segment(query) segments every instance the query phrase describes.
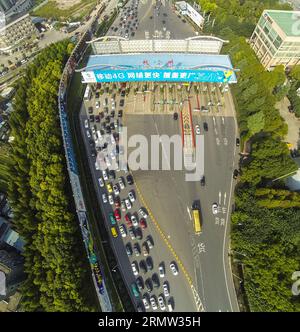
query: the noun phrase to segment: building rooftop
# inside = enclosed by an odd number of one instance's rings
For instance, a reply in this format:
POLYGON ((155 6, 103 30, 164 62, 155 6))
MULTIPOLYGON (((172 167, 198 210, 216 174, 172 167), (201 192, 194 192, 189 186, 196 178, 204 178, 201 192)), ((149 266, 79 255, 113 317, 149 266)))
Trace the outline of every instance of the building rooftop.
POLYGON ((299 25, 300 17, 300 11, 292 11, 270 10, 266 10, 265 13, 267 13, 270 18, 275 21, 287 36, 291 36, 300 37, 300 29, 299 25))

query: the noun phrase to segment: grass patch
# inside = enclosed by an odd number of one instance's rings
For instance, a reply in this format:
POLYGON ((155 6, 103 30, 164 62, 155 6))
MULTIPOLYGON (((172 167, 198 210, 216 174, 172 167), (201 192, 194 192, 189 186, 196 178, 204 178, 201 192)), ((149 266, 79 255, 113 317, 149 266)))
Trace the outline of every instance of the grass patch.
POLYGON ((55 1, 50 1, 40 8, 34 12, 34 16, 38 16, 46 18, 51 18, 57 20, 68 20, 72 21, 81 19, 90 13, 90 11, 94 8, 97 3, 97 0, 83 0, 79 3, 74 5, 67 9, 60 9, 55 1))

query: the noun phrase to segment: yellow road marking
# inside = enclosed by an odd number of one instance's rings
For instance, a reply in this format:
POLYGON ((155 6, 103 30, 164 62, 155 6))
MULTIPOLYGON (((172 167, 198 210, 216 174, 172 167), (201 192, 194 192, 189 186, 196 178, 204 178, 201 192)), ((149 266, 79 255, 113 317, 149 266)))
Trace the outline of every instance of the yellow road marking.
MULTIPOLYGON (((140 200, 147 210, 160 235, 164 241, 170 251, 176 260, 186 278, 188 283, 191 287, 194 298, 195 298, 195 288, 192 282, 192 280, 190 276, 186 270, 181 260, 175 251, 162 230, 159 225, 151 211, 151 210, 147 205, 143 196, 137 184, 136 179, 135 181, 134 179, 137 192, 140 199, 140 200)), ((199 299, 199 297, 197 293, 198 298, 196 302, 197 306, 198 311, 204 311, 204 307, 199 299)))

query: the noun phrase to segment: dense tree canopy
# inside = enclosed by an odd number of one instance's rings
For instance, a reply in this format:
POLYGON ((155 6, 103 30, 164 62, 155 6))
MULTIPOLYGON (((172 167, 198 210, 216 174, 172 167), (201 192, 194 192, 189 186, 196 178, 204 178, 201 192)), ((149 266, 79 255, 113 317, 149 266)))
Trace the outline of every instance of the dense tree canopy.
MULTIPOLYGON (((250 154, 246 160, 241 163, 241 174, 238 192, 236 194, 236 206, 232 218, 231 246, 233 250, 235 260, 239 260, 243 265, 246 292, 251 311, 300 311, 299 299, 292 296, 291 288, 292 284, 291 276, 294 271, 300 270, 300 223, 299 194, 289 191, 281 181, 271 182, 275 179, 298 169, 298 167, 291 158, 286 144, 283 139, 287 132, 287 126, 275 107, 275 103, 283 97, 289 88, 283 66, 276 67, 272 72, 266 71, 260 63, 246 39, 250 37, 259 18, 264 9, 290 9, 288 4, 282 5, 276 0, 256 0, 252 1, 242 0, 199 0, 203 10, 211 16, 205 32, 211 32, 230 41, 223 49, 223 53, 230 55, 235 68, 240 69, 237 74, 238 82, 232 89, 236 100, 238 121, 242 142, 247 141, 251 149, 250 154)), ((300 113, 300 98, 296 97, 296 88, 300 86, 299 79, 299 69, 295 67, 290 74, 295 83, 292 91, 294 104, 299 103, 299 115, 300 113)))
POLYGON ((14 162, 10 172, 9 196, 14 212, 14 223, 18 231, 26 242, 24 254, 27 279, 23 287, 23 309, 27 311, 78 311, 93 310, 88 303, 85 292, 86 267, 83 261, 84 254, 79 231, 68 187, 68 181, 59 122, 57 101, 58 87, 63 67, 72 48, 67 42, 61 42, 45 49, 27 69, 25 76, 19 83, 14 104, 14 111, 11 116, 10 123, 14 138, 11 157, 14 162))

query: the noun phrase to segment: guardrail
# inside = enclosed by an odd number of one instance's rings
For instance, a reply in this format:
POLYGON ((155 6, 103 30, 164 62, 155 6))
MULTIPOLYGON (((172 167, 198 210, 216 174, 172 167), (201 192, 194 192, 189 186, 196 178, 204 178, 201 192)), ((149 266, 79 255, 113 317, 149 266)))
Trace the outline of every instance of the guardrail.
POLYGON ((92 36, 92 32, 95 30, 97 17, 95 21, 91 24, 91 29, 85 33, 77 44, 67 62, 63 71, 59 86, 58 100, 59 114, 66 160, 68 172, 76 208, 78 218, 85 248, 92 272, 92 276, 95 288, 100 305, 103 312, 111 312, 114 310, 105 285, 105 279, 101 263, 95 254, 94 245, 92 238, 84 200, 78 174, 78 169, 74 151, 73 143, 71 137, 69 122, 67 111, 67 102, 66 98, 68 88, 75 70, 75 66, 82 58, 87 48, 86 41, 90 40, 92 36))

